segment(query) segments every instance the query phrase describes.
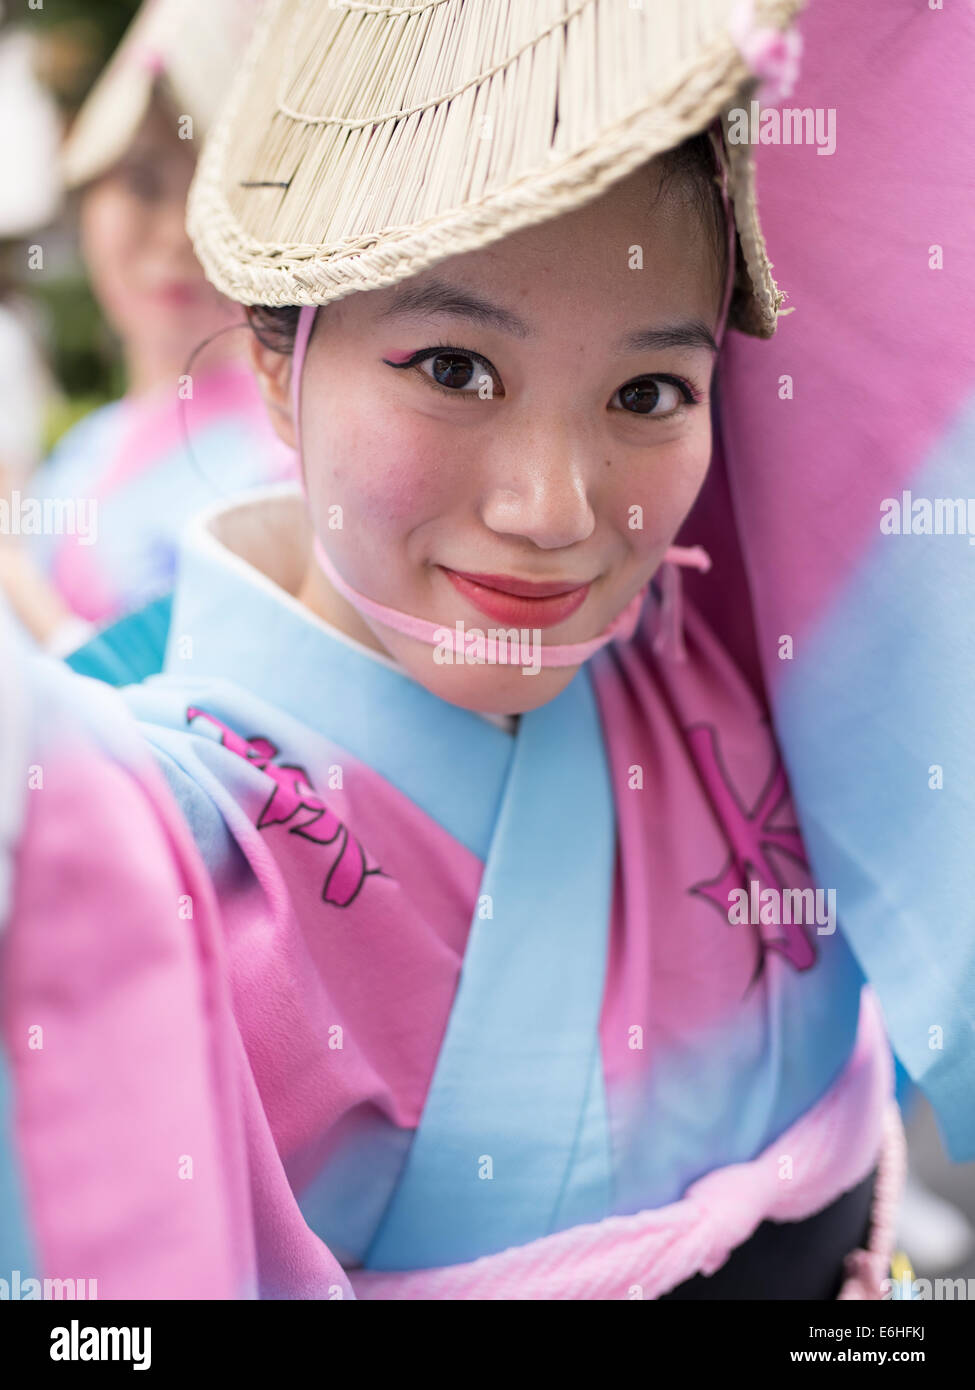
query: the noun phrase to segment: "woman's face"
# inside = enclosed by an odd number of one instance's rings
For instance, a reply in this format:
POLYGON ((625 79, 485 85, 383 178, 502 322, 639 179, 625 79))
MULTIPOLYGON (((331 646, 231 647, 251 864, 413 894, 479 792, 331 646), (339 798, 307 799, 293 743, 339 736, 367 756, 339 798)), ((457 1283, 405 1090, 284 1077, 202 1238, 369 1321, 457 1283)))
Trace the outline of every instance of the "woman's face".
POLYGON ((195 165, 195 141, 179 139, 176 117, 157 98, 133 142, 120 161, 85 190, 81 204, 82 251, 100 307, 123 342, 131 368, 151 376, 159 370, 181 372, 190 352, 206 337, 239 318, 239 311, 212 289, 195 257, 185 229, 186 200, 195 165))
MULTIPOLYGON (((711 451, 709 391, 721 290, 717 260, 699 216, 675 184, 655 203, 658 175, 646 167, 582 210, 511 236, 490 248, 456 256, 396 287, 349 296, 319 312, 303 371, 301 435, 313 526, 345 581, 372 599, 446 627, 539 629, 543 644, 577 643, 598 635, 654 574, 705 478, 711 451), (515 599, 458 578, 458 573, 491 576, 490 585, 519 581, 578 590, 574 599, 515 599)), ((389 654, 435 694, 472 710, 523 713, 557 696, 577 668, 547 668, 529 675, 518 665, 439 664, 431 647, 359 616, 313 565, 302 597, 308 605, 361 641, 389 654)), ((258 368, 281 407, 284 371, 259 347, 258 368)))

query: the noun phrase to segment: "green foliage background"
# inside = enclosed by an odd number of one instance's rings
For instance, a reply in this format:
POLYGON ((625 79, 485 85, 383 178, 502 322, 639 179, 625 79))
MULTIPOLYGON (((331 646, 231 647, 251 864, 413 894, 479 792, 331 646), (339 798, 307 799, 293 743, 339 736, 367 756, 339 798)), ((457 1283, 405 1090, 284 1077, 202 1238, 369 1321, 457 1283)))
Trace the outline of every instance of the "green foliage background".
POLYGON ((7 21, 33 25, 45 32, 58 31, 69 33, 91 50, 91 63, 83 73, 81 82, 73 91, 58 94, 68 104, 77 104, 113 51, 140 6, 138 0, 42 0, 41 8, 32 9, 28 0, 6 0, 7 21))
MULTIPOLYGON (((60 435, 88 411, 122 394, 126 386, 118 346, 103 319, 80 261, 64 274, 19 276, 20 285, 41 311, 46 327, 46 349, 50 367, 63 395, 52 407, 45 425, 45 447, 50 448, 60 435)), ((67 69, 73 81, 51 85, 58 103, 69 120, 104 67, 139 8, 139 0, 42 0, 41 8, 31 8, 27 0, 6 0, 5 22, 32 29, 47 41, 54 41, 77 58, 67 69)), ((65 225, 73 227, 77 206, 69 199, 64 214, 65 225)), ((8 248, 7 263, 21 261, 13 248, 8 248)))

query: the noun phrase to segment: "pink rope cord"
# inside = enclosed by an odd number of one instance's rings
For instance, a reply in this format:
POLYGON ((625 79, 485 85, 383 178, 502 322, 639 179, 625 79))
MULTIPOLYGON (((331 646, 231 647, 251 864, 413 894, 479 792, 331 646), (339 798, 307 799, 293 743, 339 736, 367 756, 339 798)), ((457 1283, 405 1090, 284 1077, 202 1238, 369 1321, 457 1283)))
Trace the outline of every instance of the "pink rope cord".
POLYGON ((882 1282, 888 1277, 896 1236, 896 1226, 906 1173, 906 1142, 899 1107, 892 1101, 885 1116, 884 1143, 874 1191, 871 1215, 871 1231, 866 1249, 857 1249, 846 1257, 845 1268, 846 1277, 837 1300, 880 1300, 883 1296, 882 1282))

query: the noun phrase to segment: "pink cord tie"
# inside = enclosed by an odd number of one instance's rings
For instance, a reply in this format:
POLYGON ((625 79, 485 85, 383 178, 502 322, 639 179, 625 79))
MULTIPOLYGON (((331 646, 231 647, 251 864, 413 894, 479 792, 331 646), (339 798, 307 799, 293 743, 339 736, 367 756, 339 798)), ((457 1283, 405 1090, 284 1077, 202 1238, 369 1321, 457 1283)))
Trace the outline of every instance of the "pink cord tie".
POLYGON ((653 642, 653 650, 658 656, 678 662, 686 662, 686 650, 683 638, 682 607, 682 579, 679 567, 693 567, 706 574, 712 567, 711 557, 700 545, 690 548, 672 547, 666 552, 661 570, 661 604, 657 617, 657 627, 653 642))
MULTIPOLYGON (((317 537, 313 541, 316 560, 335 589, 363 615, 408 637, 439 647, 448 647, 462 657, 466 650, 465 636, 453 628, 422 619, 379 603, 356 590, 344 580, 317 537)), ((579 665, 611 640, 629 641, 636 630, 648 586, 644 585, 617 616, 597 637, 578 643, 541 646, 540 663, 543 667, 562 667, 579 665)), ((692 566, 706 572, 712 563, 702 547, 685 548, 672 547, 666 552, 663 564, 664 602, 661 612, 661 623, 666 612, 671 628, 676 623, 676 639, 672 633, 659 649, 665 655, 673 654, 675 660, 685 660, 680 630, 679 576, 677 566, 692 566)))

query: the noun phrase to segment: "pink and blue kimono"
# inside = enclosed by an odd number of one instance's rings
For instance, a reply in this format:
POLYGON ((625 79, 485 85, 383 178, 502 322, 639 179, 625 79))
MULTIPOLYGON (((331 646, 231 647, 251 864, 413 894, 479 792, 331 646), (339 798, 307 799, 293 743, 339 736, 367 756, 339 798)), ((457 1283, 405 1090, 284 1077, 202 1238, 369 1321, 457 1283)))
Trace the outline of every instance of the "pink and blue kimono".
POLYGON ((867 5, 815 0, 802 15, 803 55, 799 80, 785 107, 835 113, 835 152, 821 155, 815 145, 759 144, 755 149, 763 225, 791 311, 768 343, 729 334, 721 356, 722 457, 685 532, 715 556, 712 576, 688 576, 687 588, 731 646, 738 663, 764 682, 816 880, 835 889, 848 938, 866 975, 884 999, 891 1039, 904 1070, 930 1100, 949 1155, 955 1162, 975 1159, 975 852, 975 740, 972 614, 975 609, 975 242, 970 233, 975 194, 975 97, 970 79, 975 13, 970 5, 935 10, 903 0, 867 5), (740 574, 736 612, 714 590, 719 563, 721 575, 740 574), (758 640, 737 619, 751 611, 758 640))
POLYGON ((234 1053, 216 907, 202 861, 143 740, 108 686, 75 675, 26 641, 0 602, 0 1258, 3 1298, 247 1297, 254 1289, 253 1241, 234 1053), (61 1294, 42 1293, 44 1279, 58 1280, 61 1294))
MULTIPOLYGON (((599 652, 556 700, 507 727, 439 700, 397 668, 323 623, 293 599, 308 541, 299 493, 286 487, 211 511, 194 523, 185 545, 163 672, 110 697, 137 719, 191 833, 217 905, 242 1094, 258 1289, 263 1297, 426 1297, 433 1277, 436 1297, 591 1297, 656 1296, 722 1263, 762 1220, 806 1218, 864 1179, 899 1141, 890 1129, 891 1059, 876 1005, 836 922, 731 924, 727 906, 733 889, 812 887, 783 769, 763 713, 719 643, 691 609, 685 616, 686 661, 667 666, 652 655, 654 602, 632 642, 599 652), (568 1257, 557 1242, 593 1242, 568 1257)), ((860 1253, 882 1270, 883 1250, 860 1253)))
MULTIPOLYGON (((280 494, 213 513, 193 530, 173 605, 164 672, 109 698, 120 729, 136 718, 165 778, 211 893, 228 1008, 210 1021, 236 1056, 242 1117, 226 1163, 245 1157, 254 1288, 264 1297, 602 1298, 663 1296, 697 1273, 716 1272, 764 1219, 799 1221, 854 1187, 879 1164, 873 1234, 851 1257, 845 1297, 878 1297, 900 1151, 886 1031, 933 1101, 956 1158, 972 1155, 972 952, 964 905, 971 899, 969 662, 948 637, 968 630, 967 537, 880 532, 880 508, 894 475, 918 497, 965 496, 970 364, 937 348, 946 326, 963 336, 973 311, 969 242, 955 236, 972 176, 943 166, 921 201, 906 182, 892 122, 919 148, 913 167, 952 157, 930 132, 971 116, 948 28, 971 18, 922 14, 902 0, 864 16, 826 0, 810 9, 800 107, 840 100, 840 137, 872 142, 855 160, 762 148, 763 217, 798 312, 769 344, 730 339, 722 359, 720 440, 713 478, 685 537, 728 559, 721 587, 685 606, 686 662, 669 664, 654 653, 652 600, 632 641, 598 652, 556 700, 508 728, 445 704, 299 606, 292 596, 303 561, 299 499, 280 494), (838 927, 730 923, 728 893, 750 885, 835 888, 838 927), (871 228, 878 253, 865 266, 885 284, 863 291, 864 260, 848 255, 849 226, 871 228), (943 271, 929 268, 933 198, 947 242, 943 271), (870 411, 861 407, 866 364, 880 361, 870 411), (861 296, 903 318, 853 314, 861 296), (765 680, 782 758, 760 695, 765 680), (866 70, 862 54, 873 45, 885 60, 866 70), (904 93, 938 93, 923 111, 904 93)), ((13 1076, 26 1096, 33 1074, 23 1066, 13 1076)))
POLYGON ((172 589, 180 533, 195 512, 221 498, 294 475, 294 454, 275 437, 252 375, 241 363, 194 374, 191 385, 158 392, 141 399, 125 398, 94 411, 64 436, 33 480, 32 495, 38 499, 83 499, 87 513, 94 506, 95 527, 94 542, 79 534, 46 534, 32 537, 32 554, 71 610, 81 618, 100 625, 138 608, 172 589))

